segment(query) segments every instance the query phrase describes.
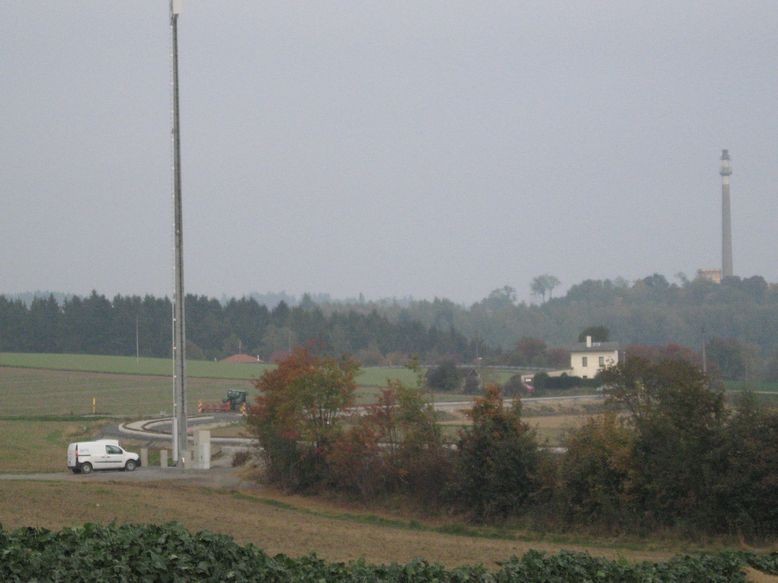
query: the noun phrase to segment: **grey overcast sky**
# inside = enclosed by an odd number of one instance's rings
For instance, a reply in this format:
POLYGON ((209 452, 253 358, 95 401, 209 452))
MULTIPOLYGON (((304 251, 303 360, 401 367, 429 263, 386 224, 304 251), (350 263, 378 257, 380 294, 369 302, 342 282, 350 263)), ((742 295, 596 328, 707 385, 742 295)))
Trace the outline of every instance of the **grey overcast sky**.
MULTIPOLYGON (((241 295, 250 291, 326 292, 338 297, 438 296, 469 303, 508 283, 526 298, 531 277, 551 272, 567 286, 587 278, 638 277, 721 266, 721 198, 718 165, 722 147, 731 151, 735 273, 778 281, 778 158, 778 4, 775 0, 569 1, 326 1, 185 0, 180 26, 181 93, 186 283, 188 293, 241 295)), ((170 126, 170 37, 167 0, 3 0, 0 5, 0 156, 3 202, 0 217, 0 293, 41 289, 74 292, 170 294, 173 285, 170 126)))

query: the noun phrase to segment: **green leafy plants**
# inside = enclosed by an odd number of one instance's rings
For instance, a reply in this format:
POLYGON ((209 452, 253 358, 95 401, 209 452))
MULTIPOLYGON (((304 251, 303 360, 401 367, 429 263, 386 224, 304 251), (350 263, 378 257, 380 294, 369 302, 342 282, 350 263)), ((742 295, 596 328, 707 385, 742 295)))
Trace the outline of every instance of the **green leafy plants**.
POLYGON ((777 573, 778 553, 763 555, 739 552, 679 556, 663 563, 630 563, 593 557, 587 554, 562 551, 554 556, 532 550, 520 558, 513 557, 491 572, 481 565, 450 569, 418 558, 406 564, 372 565, 364 562, 330 563, 314 555, 297 558, 282 555, 270 556, 252 545, 241 546, 227 536, 204 531, 192 534, 179 525, 106 525, 85 524, 81 527, 64 529, 58 532, 34 528, 23 528, 9 533, 0 527, 0 581, 44 581, 171 581, 354 582, 358 581, 482 583, 591 581, 648 582, 718 582, 745 581, 744 566, 771 573, 777 573))

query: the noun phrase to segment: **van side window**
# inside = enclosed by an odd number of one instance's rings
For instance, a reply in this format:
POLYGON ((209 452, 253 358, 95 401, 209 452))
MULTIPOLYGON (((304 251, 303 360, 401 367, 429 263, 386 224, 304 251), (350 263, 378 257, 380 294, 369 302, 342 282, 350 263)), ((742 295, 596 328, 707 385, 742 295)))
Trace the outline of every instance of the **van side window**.
POLYGON ((111 445, 106 445, 106 452, 109 454, 121 454, 122 452, 121 448, 111 445))

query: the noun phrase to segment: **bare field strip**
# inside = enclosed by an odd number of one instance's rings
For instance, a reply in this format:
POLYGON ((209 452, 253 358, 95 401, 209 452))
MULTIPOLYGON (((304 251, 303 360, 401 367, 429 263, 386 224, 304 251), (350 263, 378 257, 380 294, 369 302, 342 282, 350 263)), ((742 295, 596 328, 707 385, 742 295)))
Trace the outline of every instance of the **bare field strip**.
MULTIPOLYGON (((504 540, 445 534, 389 524, 376 524, 376 515, 350 511, 346 513, 317 501, 284 496, 261 490, 236 493, 208 488, 184 486, 179 483, 151 483, 89 482, 88 477, 78 482, 0 481, 0 514, 7 529, 29 526, 57 529, 89 522, 104 523, 160 523, 176 521, 193 530, 209 530, 230 535, 243 544, 250 542, 271 554, 280 553, 297 556, 314 552, 328 560, 345 561, 363 558, 372 563, 406 562, 418 557, 450 566, 481 563, 491 566, 516 554, 522 554, 531 548, 552 551, 562 548, 590 551, 594 555, 634 560, 667 558, 673 552, 606 548, 532 540, 504 540)), ((396 517, 386 519, 400 524, 396 517)))

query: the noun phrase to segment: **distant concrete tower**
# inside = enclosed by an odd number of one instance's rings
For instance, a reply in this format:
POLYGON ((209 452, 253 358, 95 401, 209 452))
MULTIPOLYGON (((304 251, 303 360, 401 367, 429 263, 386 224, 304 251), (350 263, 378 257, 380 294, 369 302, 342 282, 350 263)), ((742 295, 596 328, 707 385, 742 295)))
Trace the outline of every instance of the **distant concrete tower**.
POLYGON ((734 275, 733 268, 732 235, 731 222, 730 177, 732 171, 728 150, 724 149, 721 156, 720 173, 722 181, 722 277, 730 277, 734 275))

